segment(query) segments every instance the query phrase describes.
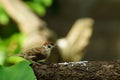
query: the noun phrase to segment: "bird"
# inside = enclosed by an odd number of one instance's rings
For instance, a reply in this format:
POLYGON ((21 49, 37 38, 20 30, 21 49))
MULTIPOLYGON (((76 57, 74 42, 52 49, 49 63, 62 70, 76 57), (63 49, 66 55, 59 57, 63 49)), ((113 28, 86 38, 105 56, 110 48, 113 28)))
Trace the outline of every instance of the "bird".
POLYGON ((26 50, 22 52, 17 56, 19 56, 31 62, 32 63, 36 63, 40 61, 45 61, 50 55, 52 50, 55 46, 55 44, 51 42, 45 42, 41 47, 37 47, 30 49, 26 50))

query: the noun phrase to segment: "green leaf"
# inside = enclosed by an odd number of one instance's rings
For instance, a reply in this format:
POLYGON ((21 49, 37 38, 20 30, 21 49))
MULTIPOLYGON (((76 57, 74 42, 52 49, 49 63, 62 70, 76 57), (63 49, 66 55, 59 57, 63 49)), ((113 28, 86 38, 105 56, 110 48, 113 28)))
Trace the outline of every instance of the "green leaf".
POLYGON ((6 57, 5 52, 0 51, 0 65, 3 65, 5 61, 6 57))
POLYGON ((7 51, 8 55, 11 55, 19 53, 22 45, 25 39, 24 35, 20 34, 15 34, 13 35, 5 41, 5 45, 7 46, 7 51))
POLYGON ((11 64, 15 64, 21 62, 21 61, 25 61, 25 59, 17 56, 11 56, 7 58, 6 61, 7 65, 11 64))
POLYGON ((7 23, 8 25, 9 19, 9 17, 1 5, 0 6, 0 24, 6 25, 7 23))
POLYGON ((31 63, 25 62, 21 62, 13 66, 9 67, 0 67, 0 80, 35 80, 35 76, 30 66, 28 65, 31 63))
POLYGON ((6 47, 4 42, 0 37, 0 51, 2 52, 6 50, 6 47))
POLYGON ((41 0, 33 0, 33 2, 40 3, 43 1, 41 0))
POLYGON ((45 4, 44 5, 48 7, 52 5, 53 1, 54 0, 43 0, 41 1, 45 4))
POLYGON ((27 3, 32 9, 34 11, 39 15, 42 16, 44 16, 46 12, 46 10, 45 6, 44 6, 41 4, 33 2, 27 2, 27 3))
POLYGON ((4 25, 8 24, 9 20, 9 17, 4 13, 0 13, 0 23, 4 25))

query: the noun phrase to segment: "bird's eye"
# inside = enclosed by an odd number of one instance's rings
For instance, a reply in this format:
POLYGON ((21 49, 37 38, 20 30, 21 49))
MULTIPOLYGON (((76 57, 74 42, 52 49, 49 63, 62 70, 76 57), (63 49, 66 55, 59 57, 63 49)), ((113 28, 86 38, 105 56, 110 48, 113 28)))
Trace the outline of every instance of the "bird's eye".
POLYGON ((50 44, 49 46, 48 44, 48 48, 51 48, 50 44))

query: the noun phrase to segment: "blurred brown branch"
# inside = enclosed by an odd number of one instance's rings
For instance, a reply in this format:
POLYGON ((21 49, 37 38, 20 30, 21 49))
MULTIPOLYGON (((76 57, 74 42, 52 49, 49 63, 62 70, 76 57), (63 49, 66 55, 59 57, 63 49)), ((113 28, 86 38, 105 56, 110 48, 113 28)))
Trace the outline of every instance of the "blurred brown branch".
POLYGON ((39 46, 41 45, 49 39, 51 39, 51 37, 54 38, 54 36, 55 36, 51 30, 46 27, 46 23, 33 13, 28 7, 25 3, 20 0, 0 0, 0 4, 1 3, 3 7, 12 19, 17 22, 19 28, 22 33, 26 35, 27 39, 27 40, 24 45, 24 49, 28 48, 28 47, 30 48, 34 46, 39 45, 39 46))
POLYGON ((24 33, 27 34, 31 34, 29 33, 37 30, 38 30, 39 27, 42 27, 44 23, 44 22, 37 17, 26 5, 25 3, 20 0, 0 0, 0 1, 2 4, 2 5, 11 18, 15 20, 13 21, 16 21, 19 26, 20 30, 24 33), (34 27, 34 26, 38 28, 32 28, 34 27))
POLYGON ((78 62, 62 63, 48 63, 50 64, 46 63, 42 64, 43 63, 37 64, 32 64, 31 66, 34 71, 34 72, 36 76, 37 80, 119 80, 120 74, 120 60, 116 61, 88 61, 90 62, 86 61, 78 62))
POLYGON ((59 39, 57 43, 61 53, 62 57, 64 61, 78 61, 82 59, 83 55, 82 50, 83 52, 84 48, 88 45, 90 37, 91 37, 92 33, 92 28, 94 21, 90 18, 84 18, 82 19, 78 19, 74 24, 68 34, 65 38, 59 39))

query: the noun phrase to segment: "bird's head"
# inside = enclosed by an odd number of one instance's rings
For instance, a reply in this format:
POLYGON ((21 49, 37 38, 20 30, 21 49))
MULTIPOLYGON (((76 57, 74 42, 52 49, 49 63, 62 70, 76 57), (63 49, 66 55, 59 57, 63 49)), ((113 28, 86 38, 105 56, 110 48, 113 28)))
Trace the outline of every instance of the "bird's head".
POLYGON ((55 46, 56 45, 51 42, 47 42, 43 44, 43 47, 48 50, 52 50, 55 46))

